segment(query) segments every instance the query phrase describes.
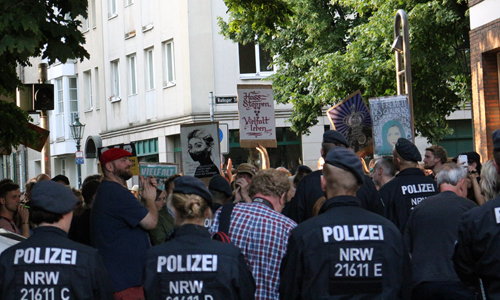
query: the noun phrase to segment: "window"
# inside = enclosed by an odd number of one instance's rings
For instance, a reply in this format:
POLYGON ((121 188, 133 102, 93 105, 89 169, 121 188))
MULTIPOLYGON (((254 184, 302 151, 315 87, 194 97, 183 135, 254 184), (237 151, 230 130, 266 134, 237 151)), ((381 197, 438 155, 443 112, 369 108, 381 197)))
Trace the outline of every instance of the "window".
POLYGON ((58 78, 55 82, 55 86, 57 93, 57 113, 60 114, 64 113, 64 104, 63 91, 62 78, 58 78))
POLYGON ((136 61, 136 55, 134 54, 129 56, 128 55, 129 73, 129 95, 133 95, 137 94, 137 80, 136 61))
POLYGON ((100 105, 99 90, 99 74, 97 66, 94 70, 95 86, 95 103, 96 109, 100 109, 100 105))
POLYGON ((84 97, 84 109, 87 110, 91 110, 93 106, 92 97, 92 82, 91 71, 89 70, 84 72, 83 71, 84 97))
POLYGON ((63 158, 60 160, 61 166, 60 174, 62 175, 66 175, 66 159, 63 158))
POLYGON ((55 100, 57 104, 57 108, 55 112, 56 114, 56 138, 59 139, 61 138, 64 139, 65 132, 64 119, 64 97, 63 82, 63 78, 59 78, 54 81, 55 86, 54 87, 56 91, 55 96, 55 100))
POLYGON ((238 44, 239 52, 239 60, 240 74, 254 74, 268 76, 273 72, 272 61, 272 57, 269 52, 264 50, 260 48, 258 44, 252 43, 247 43, 246 45, 238 44))
POLYGON ((112 94, 112 101, 119 100, 120 100, 120 86, 119 65, 119 60, 116 60, 111 62, 111 74, 112 94))
POLYGON ((154 75, 154 64, 153 55, 154 53, 152 48, 146 50, 146 80, 147 80, 146 84, 147 90, 151 90, 155 88, 154 75))
POLYGON ((70 77, 69 80, 69 90, 70 118, 70 125, 71 123, 72 125, 75 120, 75 118, 78 114, 78 95, 77 82, 77 78, 75 77, 70 77))
POLYGON ((169 41, 164 43, 164 60, 165 58, 164 67, 164 86, 170 86, 175 84, 175 76, 174 55, 174 46, 173 41, 169 41))
POLYGON ((91 0, 91 13, 92 27, 95 28, 96 28, 97 24, 96 24, 97 19, 96 12, 96 2, 95 0, 91 0))
POLYGON ((116 0, 108 0, 109 8, 108 18, 109 18, 113 17, 117 15, 117 5, 116 0))
POLYGON ((82 30, 80 31, 85 32, 89 30, 89 20, 88 18, 84 18, 81 23, 82 30))

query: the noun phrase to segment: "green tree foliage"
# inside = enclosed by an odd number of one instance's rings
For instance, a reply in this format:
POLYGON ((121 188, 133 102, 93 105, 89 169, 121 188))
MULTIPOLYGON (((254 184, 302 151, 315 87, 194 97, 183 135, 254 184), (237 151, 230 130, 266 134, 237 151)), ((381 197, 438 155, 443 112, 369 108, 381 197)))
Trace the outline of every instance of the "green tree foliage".
MULTIPOLYGON (((17 76, 16 71, 17 64, 24 66, 30 66, 29 58, 40 56, 51 64, 57 60, 64 63, 69 59, 78 58, 89 58, 89 54, 83 47, 85 40, 78 28, 81 22, 75 18, 79 15, 87 17, 87 0, 48 0, 44 1, 34 0, 0 0, 0 51, 0 94, 7 95, 12 95, 15 90, 21 83, 17 76)), ((6 122, 4 118, 10 113, 12 118, 25 123, 30 120, 29 116, 3 101, 0 104, 0 111, 2 111, 2 127, 0 131, 0 141, 2 145, 8 148, 19 145, 23 136, 27 140, 33 137, 33 133, 17 123, 6 122)))
MULTIPOLYGON (((255 23, 253 18, 245 17, 257 12, 232 9, 233 0, 225 0, 230 16, 228 23, 220 18, 221 33, 236 42, 245 43, 255 41, 275 55, 274 63, 279 69, 272 77, 275 99, 281 103, 294 103, 294 112, 291 117, 292 129, 299 133, 308 133, 308 128, 316 124, 324 106, 336 104, 353 92, 360 89, 364 98, 392 95, 396 95, 395 57, 390 48, 394 39, 394 18, 398 9, 403 9, 408 13, 409 23, 415 122, 415 129, 434 143, 449 131, 444 118, 466 100, 470 100, 470 70, 468 65, 469 45, 469 26, 467 1, 461 0, 440 1, 382 0, 290 0, 282 3, 290 9, 279 16, 273 26, 255 23)), ((275 11, 259 11, 270 19, 275 11)))

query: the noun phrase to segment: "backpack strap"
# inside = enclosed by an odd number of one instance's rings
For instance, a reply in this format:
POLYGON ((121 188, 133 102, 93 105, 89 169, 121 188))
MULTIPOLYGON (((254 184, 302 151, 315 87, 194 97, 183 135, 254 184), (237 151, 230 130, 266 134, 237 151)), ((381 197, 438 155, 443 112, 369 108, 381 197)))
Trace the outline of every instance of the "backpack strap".
POLYGON ((230 202, 228 203, 227 203, 222 206, 219 218, 219 231, 214 235, 213 239, 215 239, 224 242, 230 243, 229 234, 229 232, 231 216, 235 204, 231 202, 230 202))

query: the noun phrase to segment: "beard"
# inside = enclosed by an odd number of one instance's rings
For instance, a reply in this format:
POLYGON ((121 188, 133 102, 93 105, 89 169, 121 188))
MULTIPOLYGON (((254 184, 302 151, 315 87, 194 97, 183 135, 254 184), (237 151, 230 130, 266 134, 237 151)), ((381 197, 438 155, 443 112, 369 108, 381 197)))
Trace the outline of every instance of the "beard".
POLYGON ((130 169, 126 169, 122 170, 117 170, 115 173, 116 176, 126 181, 127 180, 131 178, 132 178, 133 175, 130 169))

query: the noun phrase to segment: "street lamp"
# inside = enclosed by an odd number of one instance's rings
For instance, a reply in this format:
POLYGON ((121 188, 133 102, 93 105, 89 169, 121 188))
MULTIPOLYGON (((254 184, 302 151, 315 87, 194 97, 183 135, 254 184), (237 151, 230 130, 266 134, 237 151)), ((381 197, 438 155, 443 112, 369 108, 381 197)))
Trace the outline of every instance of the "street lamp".
POLYGON ((411 126, 413 141, 415 140, 413 105, 412 80, 411 71, 410 49, 408 20, 406 12, 402 9, 399 9, 395 17, 394 33, 395 37, 391 50, 395 52, 396 64, 397 86, 397 94, 400 95, 407 94, 409 103, 411 118, 411 126), (403 35, 400 34, 401 28, 403 29, 403 35))
MULTIPOLYGON (((74 124, 70 125, 72 137, 76 142, 77 154, 77 156, 80 151, 80 142, 83 137, 84 127, 85 129, 85 124, 81 124, 79 121, 79 117, 77 115, 75 118, 74 124)), ((76 161, 77 166, 78 180, 78 186, 76 187, 80 188, 81 182, 81 165, 83 162, 76 161)))

